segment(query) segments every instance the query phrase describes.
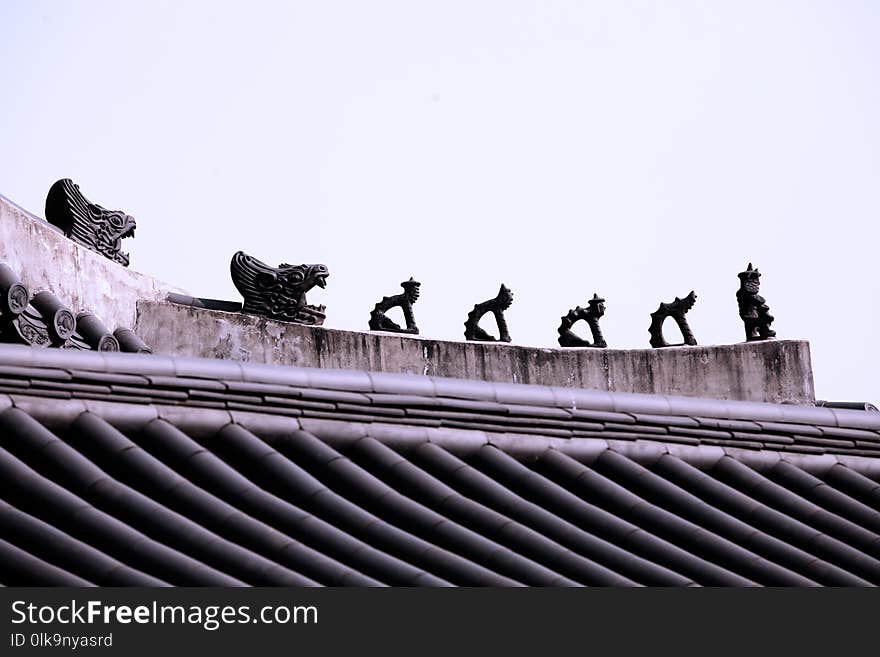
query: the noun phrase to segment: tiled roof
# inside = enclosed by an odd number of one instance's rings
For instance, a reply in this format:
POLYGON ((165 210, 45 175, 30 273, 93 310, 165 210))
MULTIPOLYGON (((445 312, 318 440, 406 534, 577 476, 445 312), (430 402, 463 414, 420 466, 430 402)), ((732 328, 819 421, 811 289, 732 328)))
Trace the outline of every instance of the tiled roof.
POLYGON ((0 345, 0 583, 8 584, 507 585, 866 585, 880 582, 880 412, 616 393, 375 373, 282 367, 172 357, 43 349, 0 345))
POLYGON ((90 311, 84 310, 75 313, 50 291, 42 290, 32 295, 12 269, 4 263, 0 263, 0 342, 13 343, 82 350, 115 351, 149 354, 153 351, 134 331, 126 327, 118 327, 111 333, 103 321, 90 311))

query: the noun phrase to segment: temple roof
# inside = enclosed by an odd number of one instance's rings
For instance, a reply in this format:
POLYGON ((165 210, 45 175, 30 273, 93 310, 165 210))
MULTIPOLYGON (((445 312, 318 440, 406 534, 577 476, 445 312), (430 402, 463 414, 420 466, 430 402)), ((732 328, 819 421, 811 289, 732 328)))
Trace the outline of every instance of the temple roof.
POLYGON ((880 413, 843 409, 621 393, 383 373, 251 364, 231 361, 0 345, 0 584, 505 585, 868 585, 880 581, 880 413))

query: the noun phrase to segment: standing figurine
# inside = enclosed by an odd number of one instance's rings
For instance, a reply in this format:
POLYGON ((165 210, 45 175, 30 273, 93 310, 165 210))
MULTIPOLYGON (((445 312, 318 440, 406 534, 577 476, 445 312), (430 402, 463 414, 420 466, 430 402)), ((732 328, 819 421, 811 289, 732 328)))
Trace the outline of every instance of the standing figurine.
POLYGON ((740 281, 740 287, 736 294, 740 316, 744 322, 746 341, 756 341, 774 338, 777 334, 770 328, 770 324, 774 321, 774 317, 769 314, 769 307, 763 297, 758 294, 760 287, 760 272, 749 263, 746 270, 738 274, 740 281))
POLYGON ((402 282, 403 293, 389 297, 385 295, 380 302, 376 303, 369 320, 369 329, 376 331, 385 331, 418 335, 419 331, 414 318, 413 305, 419 297, 420 291, 420 282, 416 281, 411 277, 408 281, 402 282), (406 328, 402 328, 387 316, 385 312, 395 307, 400 307, 403 312, 406 328))
POLYGON ((607 344, 603 336, 598 322, 605 312, 605 300, 594 293, 593 298, 588 301, 588 308, 577 306, 561 318, 561 323, 558 329, 559 336, 558 341, 561 347, 587 347, 606 348, 607 344), (571 330, 573 325, 580 320, 586 321, 590 329, 593 341, 592 343, 576 334, 571 330))
POLYGON ((650 345, 655 348, 674 346, 697 345, 697 342, 690 328, 685 315, 694 306, 697 296, 693 290, 684 299, 677 297, 670 303, 660 303, 657 311, 651 313, 652 320, 649 328, 650 340, 650 345), (672 317, 680 329, 684 343, 671 345, 666 341, 662 330, 663 324, 668 317, 672 317))
POLYGON ((468 318, 465 324, 465 339, 475 341, 493 341, 512 342, 504 315, 504 311, 508 309, 513 301, 513 293, 502 283, 498 294, 495 298, 476 304, 473 310, 468 314, 468 318), (497 339, 479 327, 479 321, 488 312, 493 312, 499 331, 499 335, 497 339))

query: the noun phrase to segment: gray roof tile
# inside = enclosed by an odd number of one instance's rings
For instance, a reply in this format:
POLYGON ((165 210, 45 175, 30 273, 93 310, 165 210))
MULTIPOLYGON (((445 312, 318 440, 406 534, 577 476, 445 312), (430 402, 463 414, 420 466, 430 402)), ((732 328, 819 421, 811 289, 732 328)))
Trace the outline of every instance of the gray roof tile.
POLYGON ((348 371, 327 369, 306 370, 308 383, 308 387, 356 392, 369 392, 374 390, 373 382, 369 375, 364 372, 348 371))
POLYGON ((880 431, 880 413, 874 412, 866 412, 843 409, 828 409, 833 413, 837 422, 837 426, 842 428, 861 429, 873 431, 880 431))
POLYGON ((24 378, 16 378, 0 377, 0 386, 8 388, 27 388, 31 386, 30 379, 24 378))
POLYGON ((650 424, 662 426, 699 428, 702 424, 698 418, 692 418, 683 416, 669 415, 657 415, 637 413, 631 414, 639 424, 650 424))
POLYGON ((789 445, 780 446, 782 450, 794 452, 813 454, 824 454, 826 450, 822 447, 797 444, 793 444, 789 445))
MULTIPOLYGON (((261 404, 227 401, 224 406, 232 411, 240 411, 263 412, 267 412, 267 405, 261 404)), ((302 415, 307 411, 301 409, 273 406, 269 406, 273 414, 295 417, 302 415)))
POLYGON ((762 431, 762 427, 758 422, 743 420, 733 420, 717 418, 708 418, 699 417, 694 418, 700 427, 736 431, 762 431))
POLYGON ((194 389, 189 389, 187 394, 188 398, 202 400, 215 400, 222 401, 231 400, 242 403, 260 404, 264 399, 257 395, 252 395, 244 393, 236 393, 218 392, 210 390, 194 389))
POLYGON ((823 435, 821 429, 807 425, 761 421, 758 423, 762 429, 767 431, 786 434, 787 433, 820 437, 823 435))
POLYGON ((667 433, 667 428, 653 425, 644 425, 639 423, 632 425, 634 424, 606 422, 604 425, 605 430, 612 431, 631 431, 640 432, 645 434, 658 435, 663 435, 667 433))
POLYGON ((762 450, 765 446, 760 442, 749 441, 741 440, 736 440, 714 439, 708 438, 701 440, 701 444, 722 446, 743 449, 762 450))
POLYGON ((782 421, 791 423, 813 425, 833 426, 837 423, 832 409, 827 408, 806 406, 789 404, 779 406, 782 416, 782 421))
POLYGON ((105 384, 111 384, 141 386, 149 385, 150 381, 147 377, 130 374, 118 374, 106 372, 98 372, 83 370, 70 369, 69 372, 74 380, 83 381, 98 381, 105 384))
POLYGON ((246 382, 223 380, 221 382, 230 392, 240 392, 261 394, 269 394, 279 396, 298 396, 300 388, 296 388, 289 385, 285 385, 266 383, 246 382))
POLYGON ((452 379, 437 377, 433 379, 433 384, 436 395, 442 397, 454 397, 486 401, 495 401, 495 391, 492 384, 485 382, 460 379, 452 379))
POLYGON ((270 395, 266 395, 261 399, 257 396, 250 399, 242 399, 243 402, 254 404, 258 404, 264 400, 267 405, 302 408, 307 409, 331 411, 335 409, 335 405, 332 403, 313 401, 309 401, 296 398, 291 399, 270 395))
MULTIPOLYGON (((105 358, 106 355, 119 356, 129 355, 109 352, 80 351, 73 349, 31 348, 22 346, 20 351, 32 351, 28 360, 31 367, 74 369, 80 368, 95 371, 112 371, 116 372, 123 371, 116 368, 108 369, 105 358)), ((10 364, 19 364, 22 359, 23 354, 15 353, 16 350, 4 349, 4 355, 3 362, 10 364)), ((115 363, 116 357, 110 360, 115 363)))
POLYGON ((420 395, 383 393, 370 393, 366 395, 373 405, 383 405, 409 407, 415 407, 440 408, 440 401, 433 397, 420 395))
POLYGON ((733 438, 732 432, 720 430, 706 429, 693 429, 682 427, 676 429, 676 434, 695 437, 702 439, 704 438, 717 439, 728 439, 733 438))
POLYGON ((599 422, 615 422, 620 423, 635 424, 636 420, 634 416, 626 413, 622 413, 606 411, 596 411, 584 409, 577 409, 570 411, 571 416, 576 419, 581 419, 599 422))
POLYGON ((182 400, 190 398, 187 392, 172 390, 166 390, 154 388, 148 388, 133 386, 112 384, 108 390, 110 392, 126 395, 127 400, 129 395, 134 396, 142 395, 147 392, 150 399, 182 400))
POLYGON ((571 410, 556 408, 535 406, 531 405, 522 405, 498 404, 496 412, 500 412, 506 414, 527 416, 533 418, 568 420, 572 418, 571 410))
POLYGON ((376 372, 367 373, 371 382, 370 390, 377 393, 402 394, 432 397, 436 395, 432 380, 428 377, 412 375, 376 372))
POLYGON ((855 442, 850 440, 843 440, 824 437, 816 437, 812 435, 798 435, 796 434, 793 436, 794 444, 815 445, 826 448, 843 447, 856 447, 855 442))
POLYGON ((342 412, 354 412, 367 413, 379 416, 404 417, 408 414, 403 409, 395 408, 387 408, 371 406, 342 403, 336 403, 335 408, 342 412))
POLYGON ((614 408, 615 412, 632 413, 657 414, 670 414, 674 412, 670 409, 669 402, 665 396, 657 395, 640 395, 633 394, 629 395, 619 395, 614 397, 614 408))
POLYGON ((820 429, 825 436, 856 440, 875 440, 880 441, 880 436, 877 432, 857 429, 821 426, 820 429))
MULTIPOLYGON (((157 354, 139 354, 104 352, 99 353, 102 360, 101 367, 97 368, 98 364, 92 360, 93 352, 79 352, 78 356, 82 362, 78 363, 73 363, 71 367, 77 369, 88 369, 94 371, 106 371, 115 373, 143 375, 144 376, 155 375, 176 376, 175 361, 173 357, 157 354)), ((59 350, 46 350, 57 353, 59 350)))
POLYGON ((203 378, 194 378, 182 376, 149 375, 145 377, 152 386, 189 389, 191 388, 219 392, 226 392, 227 388, 226 384, 219 380, 203 378))
POLYGON ((750 433, 735 431, 731 431, 733 437, 739 440, 750 441, 759 441, 770 444, 793 444, 795 439, 789 435, 775 434, 767 432, 750 432, 750 433))
POLYGON ((188 377, 220 380, 224 379, 233 380, 243 380, 243 372, 240 362, 228 360, 174 357, 175 369, 175 375, 181 377, 188 377))
POLYGON ((500 383, 493 383, 495 394, 495 400, 501 404, 528 405, 537 406, 554 407, 556 403, 556 399, 553 389, 548 386, 541 386, 500 383))
POLYGON ((64 369, 14 366, 4 365, 0 365, 0 376, 27 379, 34 378, 40 380, 70 381, 72 377, 70 373, 64 369))

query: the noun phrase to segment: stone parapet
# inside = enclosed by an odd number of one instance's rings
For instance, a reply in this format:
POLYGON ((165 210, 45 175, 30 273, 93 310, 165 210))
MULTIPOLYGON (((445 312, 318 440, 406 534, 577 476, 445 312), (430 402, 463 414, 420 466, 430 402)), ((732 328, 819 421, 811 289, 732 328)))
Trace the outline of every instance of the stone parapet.
POLYGON ((500 343, 456 342, 389 333, 348 331, 280 322, 253 315, 204 309, 162 302, 140 301, 135 331, 159 353, 297 366, 429 375, 498 382, 525 383, 613 391, 780 403, 813 404, 815 399, 809 345, 806 341, 776 340, 728 345, 626 350, 583 348, 537 348, 500 343))

